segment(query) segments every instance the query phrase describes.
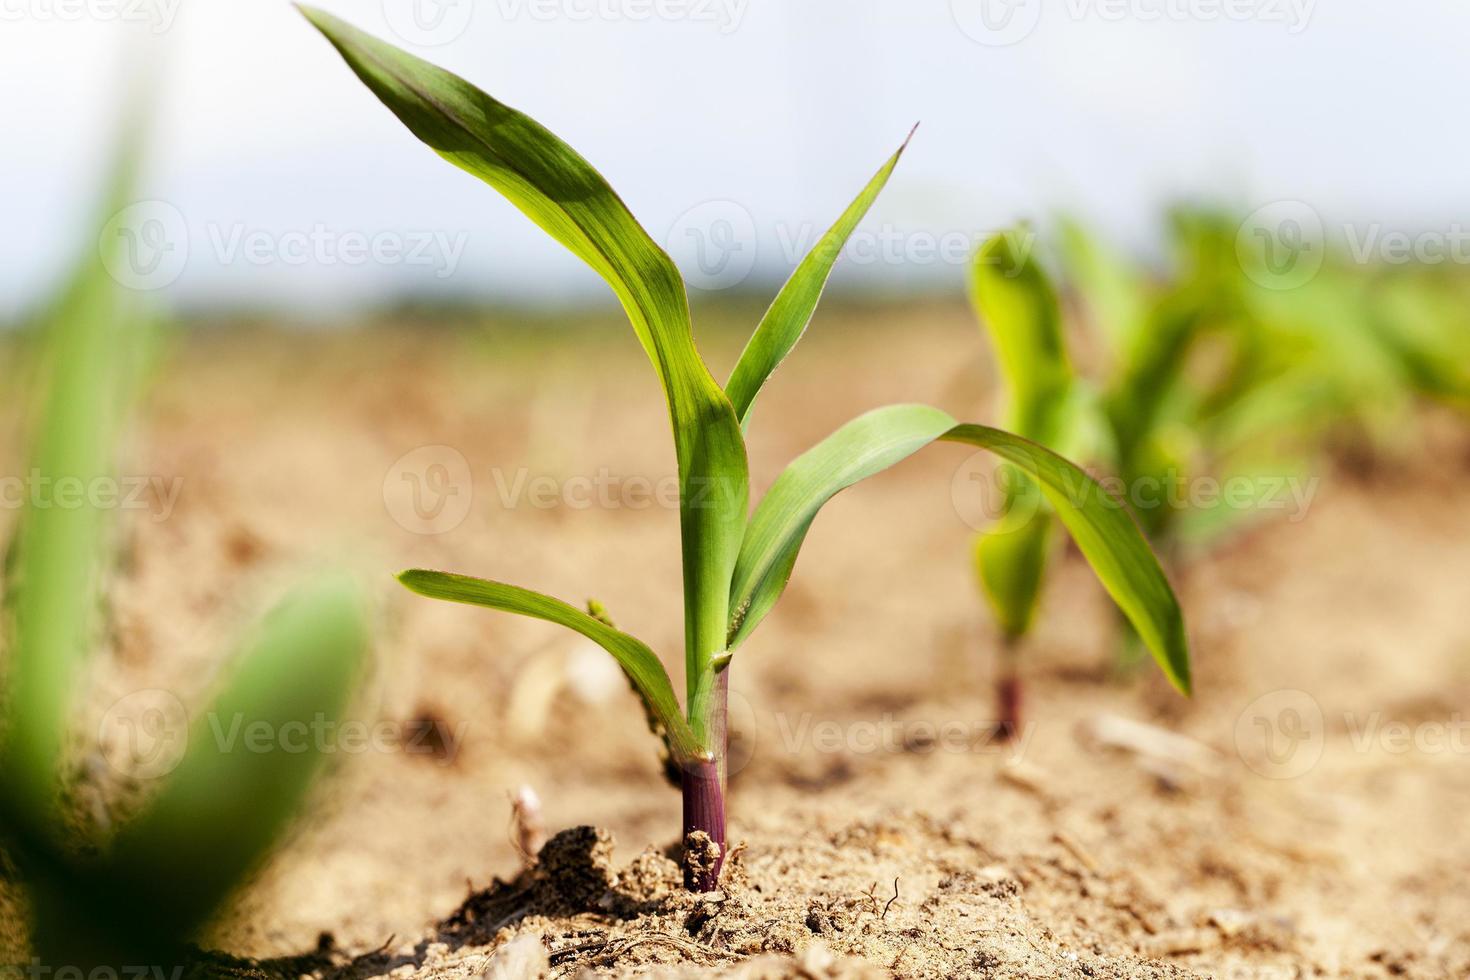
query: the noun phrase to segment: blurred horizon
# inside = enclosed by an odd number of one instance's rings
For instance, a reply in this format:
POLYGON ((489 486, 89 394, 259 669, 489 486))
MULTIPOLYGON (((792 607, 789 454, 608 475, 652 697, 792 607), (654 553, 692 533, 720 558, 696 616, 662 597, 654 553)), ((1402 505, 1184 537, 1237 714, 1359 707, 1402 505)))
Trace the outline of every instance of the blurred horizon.
MULTIPOLYGON (((1470 199, 1457 165, 1470 149, 1470 133, 1440 121, 1470 69, 1449 45, 1423 46, 1422 37, 1464 35, 1470 9, 1445 1, 1390 12, 1297 0, 1073 0, 1041 10, 1038 0, 926 0, 905 5, 729 0, 337 0, 320 6, 459 74, 548 126, 589 157, 684 271, 696 298, 769 295, 917 120, 921 125, 894 178, 838 266, 832 289, 841 295, 960 293, 969 252, 987 236, 1016 222, 1073 214, 1105 238, 1157 263, 1162 250, 1165 205, 1182 200, 1229 208, 1242 217, 1281 202, 1317 221, 1327 239, 1377 259, 1389 236, 1435 237, 1452 263, 1470 260, 1451 248, 1470 199), (1396 64, 1395 74, 1376 73, 1362 55, 1371 48, 1376 63, 1396 64)), ((287 2, 81 1, 73 6, 29 0, 5 8, 4 69, 12 90, 39 93, 0 109, 12 142, 7 212, 18 230, 0 244, 0 320, 21 316, 55 288, 80 242, 97 240, 94 210, 127 90, 139 64, 153 77, 157 103, 141 203, 104 231, 125 230, 156 254, 135 286, 187 311, 285 311, 309 318, 421 302, 549 309, 605 303, 604 285, 489 189, 443 165, 374 100, 287 2)))

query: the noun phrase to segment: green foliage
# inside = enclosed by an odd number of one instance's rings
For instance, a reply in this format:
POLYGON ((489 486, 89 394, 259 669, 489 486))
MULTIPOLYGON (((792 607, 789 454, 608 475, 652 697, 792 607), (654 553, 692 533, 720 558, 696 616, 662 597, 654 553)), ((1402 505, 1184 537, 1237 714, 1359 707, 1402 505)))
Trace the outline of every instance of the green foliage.
MULTIPOLYGON (((978 251, 971 265, 970 295, 995 348, 1006 397, 1002 420, 1018 434, 1044 445, 1065 449, 1067 440, 1077 432, 1075 376, 1066 354, 1060 305, 1049 280, 1030 247, 1034 237, 1024 228, 990 238, 978 251)), ((973 554, 978 580, 1006 637, 1013 640, 1027 633, 1034 617, 1050 549, 1054 519, 1030 477, 1011 467, 998 471, 1004 495, 997 527, 977 538, 973 554)))
POLYGON ((749 413, 758 392, 800 339, 812 317, 831 272, 843 248, 886 184, 908 144, 907 139, 870 181, 845 212, 801 262, 760 322, 733 370, 725 389, 743 425, 748 426, 749 413))
MULTIPOLYGON (((86 658, 97 641, 106 574, 113 566, 109 513, 85 494, 76 507, 54 500, 22 510, 10 551, 4 600, 8 662, 5 723, 0 744, 0 830, 34 897, 37 950, 43 962, 116 964, 169 954, 208 921, 278 837, 322 761, 317 751, 255 751, 219 742, 210 720, 281 731, 288 725, 336 724, 368 644, 363 613, 355 587, 333 576, 310 583, 266 618, 210 707, 191 730, 186 749, 134 816, 110 835, 102 828, 67 830, 79 821, 63 802, 70 785, 66 747, 86 658)), ((90 247, 63 300, 44 320, 38 377, 46 387, 32 441, 33 473, 53 489, 62 478, 85 487, 112 474, 121 412, 140 384, 138 349, 147 346, 158 317, 108 276, 103 258, 90 247)), ((129 200, 138 149, 136 139, 125 146, 104 212, 112 214, 129 200)))
MULTIPOLYGON (((1130 491, 1211 480, 1218 486, 1269 478, 1272 483, 1307 476, 1326 447, 1345 440, 1379 453, 1402 445, 1416 400, 1427 399, 1470 410, 1470 335, 1463 327, 1464 281, 1435 267, 1377 268, 1353 264, 1328 248, 1302 276, 1299 265, 1265 262, 1239 219, 1223 208, 1177 207, 1169 214, 1170 265, 1159 273, 1147 271, 1072 221, 1062 221, 1058 249, 1098 371, 1095 378, 1075 378, 1067 364, 1057 293, 1029 249, 1018 251, 1024 229, 997 236, 978 251, 972 273, 971 297, 995 349, 1005 396, 1002 419, 1019 434, 1112 471, 1130 491), (1089 384, 1100 392, 1094 405, 1089 384)), ((1022 481, 1006 480, 1002 519, 976 542, 975 559, 980 582, 1002 632, 1013 641, 1030 628, 1048 558, 1048 516, 1022 481)), ((1259 514, 1254 509, 1224 502, 1197 505, 1163 494, 1137 516, 1156 549, 1177 561, 1259 514)))
POLYGON ((716 676, 728 667, 732 654, 776 603, 794 567, 801 544, 820 507, 836 493, 939 439, 985 447, 1036 478, 1110 591, 1134 620, 1182 689, 1188 686, 1187 655, 1177 605, 1151 552, 1124 510, 1078 469, 1032 443, 983 426, 962 426, 942 413, 919 405, 880 409, 850 423, 793 463, 747 519, 748 477, 741 421, 747 421, 757 392, 802 335, 841 248, 888 179, 902 148, 877 173, 782 289, 739 360, 726 391, 715 385, 694 347, 682 282, 668 257, 655 245, 589 163, 529 118, 502 105, 464 80, 383 43, 322 12, 302 8, 367 86, 412 132, 447 159, 486 181, 604 277, 619 297, 662 382, 670 406, 680 471, 686 621, 687 745, 669 680, 647 646, 562 602, 507 585, 439 572, 410 571, 402 579, 415 592, 546 619, 570 627, 604 646, 620 661, 679 763, 723 758, 722 729, 714 717, 721 691, 716 676))
POLYGON ((425 570, 409 570, 398 576, 402 584, 415 593, 429 597, 507 611, 565 626, 596 642, 615 658, 649 711, 657 734, 664 739, 672 757, 689 760, 704 754, 682 715, 669 678, 660 660, 644 643, 612 626, 600 604, 589 603, 592 613, 584 613, 556 599, 525 589, 461 575, 425 570))
MULTIPOLYGON (((505 106, 458 77, 376 39, 323 12, 302 8, 372 92, 418 137, 447 160, 488 183, 606 280, 621 302, 662 383, 669 408, 679 468, 686 610, 686 668, 690 700, 704 704, 713 695, 713 658, 722 650, 729 578, 739 546, 748 499, 748 475, 744 444, 734 409, 695 350, 684 283, 672 261, 637 222, 599 173, 579 154, 529 117, 505 106)), ((704 736, 702 714, 694 717, 697 734, 704 736)))

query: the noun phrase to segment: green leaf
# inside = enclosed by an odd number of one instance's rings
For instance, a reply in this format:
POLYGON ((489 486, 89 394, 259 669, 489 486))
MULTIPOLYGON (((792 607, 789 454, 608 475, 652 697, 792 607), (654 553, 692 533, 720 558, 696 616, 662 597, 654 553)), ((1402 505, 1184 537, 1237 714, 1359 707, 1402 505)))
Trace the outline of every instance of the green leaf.
MULTIPOLYGON (((1033 254, 1034 235, 1024 226, 992 237, 978 249, 970 268, 970 296, 995 348, 1005 394, 1004 418, 1008 427, 1023 436, 1047 446, 1060 447, 1069 429, 1078 429, 1073 392, 1075 375, 1066 355, 1059 301, 1054 288, 1033 254)), ((1004 633, 1013 639, 1024 635, 1034 617, 1049 556, 1053 516, 1030 479, 1012 467, 1003 467, 997 476, 1006 482, 1002 517, 997 525, 981 533, 975 545, 975 565, 980 584, 1004 633)))
MULTIPOLYGON (((106 270, 122 253, 121 237, 90 241, 58 305, 43 319, 39 350, 45 388, 31 448, 32 499, 18 517, 7 553, 5 611, 11 616, 7 731, 0 766, 7 775, 7 787, 26 818, 50 831, 48 813, 56 798, 64 740, 80 669, 95 638, 112 514, 92 502, 90 490, 112 473, 121 410, 132 387, 131 359, 143 338, 144 312, 137 296, 123 289, 106 270)), ((110 169, 97 220, 99 227, 132 200, 147 118, 136 108, 124 113, 127 122, 110 169)))
POLYGON ((1081 469, 1042 446, 995 428, 959 424, 942 411, 922 405, 900 405, 879 409, 853 420, 793 462, 774 484, 753 513, 736 569, 731 606, 731 650, 743 641, 783 591, 804 538, 820 507, 843 489, 894 464, 934 441, 958 442, 989 450, 1033 477, 1114 600, 1134 624, 1168 677, 1183 692, 1189 692, 1188 648, 1180 609, 1161 567, 1125 508, 1081 469))
POLYGON ((681 714, 669 677, 657 655, 641 641, 570 605, 540 593, 496 582, 456 574, 427 570, 409 570, 400 574, 399 579, 408 589, 423 596, 516 613, 568 627, 602 646, 617 660, 641 699, 651 719, 656 721, 674 759, 683 762, 702 757, 706 753, 681 714))
POLYGON ((1066 356, 1059 305, 1054 287, 1032 253, 1033 234, 1022 227, 990 238, 977 252, 970 268, 970 295, 996 350, 1007 399, 1006 424, 1024 437, 1049 444, 1056 440, 1075 375, 1066 356))
POLYGON ((212 916, 242 879, 261 861, 299 807, 331 744, 318 739, 334 739, 369 645, 360 593, 346 578, 331 577, 311 584, 270 611, 208 712, 193 721, 185 754, 150 804, 120 831, 92 886, 113 928, 139 931, 138 939, 172 941, 193 933, 212 916), (251 731, 269 733, 269 744, 248 741, 251 731))
POLYGON ((681 483, 681 524, 685 582, 686 661, 691 717, 701 738, 714 683, 713 658, 722 652, 730 576, 738 550, 748 505, 748 466, 742 434, 733 407, 696 352, 684 284, 671 260, 651 239, 599 173, 581 155, 531 118, 506 106, 459 77, 370 36, 321 11, 302 6, 303 13, 329 39, 360 79, 415 135, 450 162, 490 184, 532 220, 596 271, 617 294, 663 385, 670 411, 681 483))
POLYGON ((748 426, 749 414, 757 395, 772 374, 798 342, 808 326, 841 251, 886 184, 913 135, 912 130, 907 139, 877 172, 837 221, 803 259, 767 311, 737 362, 725 389, 743 426, 748 426))
POLYGON ((1017 472, 1017 479, 1024 481, 1023 488, 1008 492, 1004 510, 996 526, 976 535, 974 559, 977 576, 1004 635, 1014 640, 1029 632, 1039 601, 1042 583, 1050 555, 1054 517, 1049 507, 1044 506, 1041 493, 1035 482, 1017 472))
POLYGON ((1145 321, 1148 302, 1146 282, 1141 274, 1127 258, 1090 234, 1080 222, 1064 218, 1061 224, 1061 254, 1068 277, 1114 352, 1130 349, 1145 321))
POLYGON ((1104 404, 1115 439, 1119 469, 1125 480, 1132 481, 1136 476, 1136 462, 1165 416, 1171 397, 1180 386, 1189 351, 1201 335, 1205 323, 1204 308, 1200 292, 1187 286, 1179 286, 1158 297, 1148 311, 1146 327, 1137 334, 1134 346, 1129 350, 1105 396, 1104 404))

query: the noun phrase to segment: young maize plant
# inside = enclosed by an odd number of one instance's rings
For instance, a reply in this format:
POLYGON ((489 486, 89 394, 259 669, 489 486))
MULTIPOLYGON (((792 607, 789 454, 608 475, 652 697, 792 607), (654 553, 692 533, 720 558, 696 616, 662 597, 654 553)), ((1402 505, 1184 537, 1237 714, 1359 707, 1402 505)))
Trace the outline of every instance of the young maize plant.
MULTIPOLYGON (((48 969, 179 963, 180 946, 205 924, 267 851, 302 798, 321 759, 319 752, 251 751, 217 737, 211 721, 276 731, 340 716, 366 650, 366 627, 355 587, 334 576, 312 582, 270 613, 250 638, 209 708, 188 729, 125 747, 157 782, 137 812, 117 827, 92 826, 69 805, 73 695, 84 685, 83 663, 102 631, 103 581, 117 560, 110 554, 107 511, 90 503, 66 507, 54 501, 21 510, 8 554, 2 616, 8 651, 4 722, 0 729, 0 841, 15 862, 32 902, 36 962, 48 969)), ((32 471, 44 487, 67 481, 91 487, 110 473, 120 410, 137 384, 130 355, 148 324, 137 298, 111 279, 94 251, 42 328, 45 392, 32 445, 32 471)), ((128 201, 129 180, 118 179, 106 214, 114 213, 128 201)), ((136 147, 129 147, 117 169, 128 175, 136 147)))
POLYGON ((1138 514, 1147 534, 1166 559, 1183 560, 1187 548, 1202 546, 1259 511, 1218 501, 1191 505, 1192 495, 1155 491, 1206 476, 1220 484, 1300 475, 1326 427, 1354 411, 1351 397, 1333 378, 1353 378, 1352 388, 1372 387, 1384 404, 1396 401, 1384 382, 1384 358, 1370 345, 1351 290, 1328 268, 1315 283, 1285 289, 1265 287, 1266 265, 1258 269, 1236 245, 1238 223, 1208 208, 1177 208, 1170 214, 1174 261, 1166 281, 1151 285, 1143 273, 1071 223, 1064 227, 1062 252, 1073 286, 1103 338, 1109 367, 1103 382, 1102 408, 1113 469, 1137 498, 1152 497, 1138 514))
MULTIPOLYGON (((1036 258, 1033 232, 1019 228, 995 237, 977 251, 971 270, 969 295, 994 348, 1005 395, 1004 417, 1007 427, 1064 455, 1101 463, 1118 475, 1132 497, 1147 537, 1164 555, 1178 559, 1183 539, 1198 540, 1245 516, 1220 507, 1190 511, 1167 488, 1176 481, 1207 473, 1217 477, 1247 459, 1262 467, 1264 456, 1248 454, 1297 402, 1288 399, 1276 375, 1277 361, 1261 357, 1261 328, 1247 311, 1232 242, 1222 241, 1217 220, 1207 213, 1181 212, 1175 220, 1180 271, 1176 279, 1155 290, 1131 264, 1108 251, 1073 221, 1062 225, 1062 254, 1101 339, 1106 369, 1097 393, 1068 361, 1059 293, 1036 258), (1213 378, 1192 376, 1191 354, 1213 341, 1222 343, 1228 368, 1213 378)), ((1019 647, 1034 618, 1052 548, 1055 518, 1035 484, 1023 474, 1004 471, 1001 519, 976 538, 976 573, 1003 638, 996 697, 1002 735, 1015 732, 1020 724, 1022 686, 1017 667, 1019 647)), ((1123 621, 1119 665, 1129 669, 1141 659, 1137 633, 1123 621)))
POLYGON ((725 705, 732 657, 774 606, 790 577, 801 545, 820 508, 838 492, 893 465, 933 442, 946 441, 989 449, 1034 478, 1099 575, 1181 690, 1189 690, 1188 654, 1181 614, 1166 578, 1130 516, 1078 468, 1038 445, 996 428, 960 424, 938 409, 920 405, 889 406, 856 418, 793 462, 751 513, 745 437, 756 395, 804 332, 840 250, 893 171, 902 149, 888 160, 797 269, 763 317, 724 387, 715 382, 695 347, 684 284, 677 269, 593 167, 548 130, 457 77, 314 9, 302 9, 373 93, 419 138, 447 160, 483 180, 600 274, 621 302, 662 386, 670 414, 679 476, 685 619, 686 707, 682 710, 662 662, 646 644, 613 627, 598 605, 586 613, 564 602, 515 586, 437 571, 407 570, 400 580, 417 594, 527 615, 569 627, 604 647, 623 666, 682 784, 686 886, 699 892, 716 888, 725 853, 725 705))
MULTIPOLYGON (((1030 248, 1035 237, 1023 227, 994 236, 978 249, 970 268, 970 298, 994 346, 1005 396, 1003 424, 1011 431, 1068 457, 1097 454, 1096 409, 1067 357, 1060 307, 1054 290, 1030 248)), ((998 521, 976 537, 973 555, 977 578, 1001 632, 1001 659, 996 681, 998 734, 1007 740, 1020 732, 1023 695, 1018 663, 1021 643, 1033 623, 1055 538, 1056 515, 1038 484, 1018 468, 1004 463, 996 473, 1003 495, 998 521)))

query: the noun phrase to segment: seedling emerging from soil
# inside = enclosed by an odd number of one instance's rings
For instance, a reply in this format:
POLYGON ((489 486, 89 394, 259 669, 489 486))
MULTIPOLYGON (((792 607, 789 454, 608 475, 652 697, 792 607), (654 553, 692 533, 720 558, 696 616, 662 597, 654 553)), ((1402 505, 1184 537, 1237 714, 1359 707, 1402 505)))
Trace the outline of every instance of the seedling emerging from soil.
POLYGON ((677 270, 590 163, 546 129, 459 78, 318 11, 302 8, 362 80, 413 133, 451 162, 486 181, 604 278, 620 300, 665 389, 679 471, 685 619, 686 709, 682 710, 663 665, 647 645, 614 627, 597 606, 589 614, 558 600, 516 586, 437 571, 415 570, 401 574, 404 585, 422 595, 509 611, 561 624, 600 644, 618 660, 641 699, 683 786, 686 885, 696 891, 716 888, 725 852, 725 706, 731 658, 775 605, 791 575, 801 544, 819 509, 836 493, 940 440, 989 449, 1035 478, 1110 592, 1145 636, 1178 687, 1188 687, 1187 647, 1179 608, 1161 569, 1127 512, 1076 467, 1035 443, 986 426, 962 425, 939 410, 920 405, 889 406, 856 418, 792 463, 750 514, 745 434, 756 395, 805 330, 840 250, 881 189, 903 150, 889 159, 793 274, 761 321, 724 388, 716 383, 695 348, 684 284, 677 270))
MULTIPOLYGON (((995 349, 1006 398, 1002 423, 1021 436, 1070 456, 1080 450, 1086 428, 1083 390, 1066 355, 1060 308, 1055 294, 1028 245, 1031 235, 1022 228, 993 237, 978 250, 971 265, 970 296, 995 349)), ((1023 687, 1018 668, 1020 646, 1033 621, 1053 544, 1056 518, 1037 483, 1015 467, 1004 465, 997 473, 1004 495, 998 524, 976 537, 974 552, 976 574, 1001 630, 1001 661, 995 686, 1000 735, 1009 738, 1020 731, 1023 687)))
MULTIPOLYGON (((27 885, 35 914, 35 952, 46 969, 162 962, 210 918, 265 853, 302 798, 322 756, 316 751, 252 751, 217 738, 210 719, 243 732, 263 725, 273 733, 339 717, 366 649, 366 631, 354 587, 333 578, 314 582, 270 613, 244 648, 210 708, 187 731, 158 730, 159 711, 138 719, 145 738, 126 747, 125 769, 143 765, 150 784, 147 800, 119 826, 91 825, 65 803, 75 782, 67 776, 74 696, 84 685, 82 662, 98 640, 103 578, 116 561, 109 553, 109 513, 90 501, 76 506, 34 506, 21 512, 7 563, 3 608, 8 672, 0 751, 0 837, 27 885)), ((91 486, 111 472, 119 406, 135 383, 128 356, 146 325, 136 297, 112 282, 90 247, 90 256, 57 309, 45 320, 43 341, 47 387, 32 448, 34 473, 54 487, 64 480, 91 486)), ((105 213, 114 213, 130 199, 122 178, 105 213)))

